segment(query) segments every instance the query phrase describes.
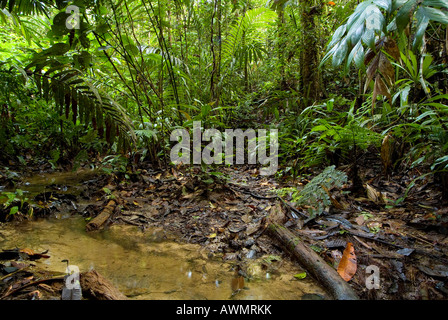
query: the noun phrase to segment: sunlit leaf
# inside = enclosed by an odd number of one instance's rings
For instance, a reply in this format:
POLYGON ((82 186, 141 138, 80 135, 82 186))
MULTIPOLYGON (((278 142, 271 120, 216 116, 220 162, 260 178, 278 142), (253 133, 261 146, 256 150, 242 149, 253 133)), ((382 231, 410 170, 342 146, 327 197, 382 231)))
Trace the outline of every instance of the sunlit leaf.
POLYGON ((342 278, 346 281, 350 281, 352 279, 356 272, 357 268, 357 261, 353 244, 351 243, 347 243, 347 245, 343 253, 343 255, 339 263, 337 271, 342 278))
POLYGON ((300 280, 306 278, 307 275, 306 272, 301 272, 303 273, 295 274, 294 277, 295 278, 300 280))
POLYGON ((397 14, 396 19, 396 23, 398 28, 398 32, 401 32, 406 28, 410 21, 412 15, 416 8, 417 4, 417 0, 409 0, 400 8, 397 14))

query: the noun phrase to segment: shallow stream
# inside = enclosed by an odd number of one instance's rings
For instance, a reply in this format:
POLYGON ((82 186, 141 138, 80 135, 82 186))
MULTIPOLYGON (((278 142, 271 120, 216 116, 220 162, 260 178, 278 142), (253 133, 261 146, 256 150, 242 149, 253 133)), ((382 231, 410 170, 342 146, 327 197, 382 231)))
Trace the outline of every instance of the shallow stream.
MULTIPOLYGON (((71 265, 77 265, 82 273, 93 268, 108 279, 121 291, 131 299, 180 299, 187 300, 210 299, 222 300, 227 299, 238 299, 253 300, 266 299, 283 300, 310 299, 321 296, 327 297, 325 291, 312 279, 308 276, 304 279, 298 280, 293 276, 304 271, 289 260, 263 259, 248 261, 251 278, 245 281, 244 288, 236 293, 232 289, 232 280, 235 276, 234 262, 224 262, 220 256, 210 256, 198 244, 187 244, 168 239, 161 229, 148 229, 143 232, 137 227, 129 225, 114 225, 99 232, 85 232, 86 220, 81 216, 59 215, 64 218, 43 218, 32 221, 24 221, 19 224, 11 223, 0 225, 0 249, 28 248, 38 252, 48 251, 50 258, 37 260, 33 263, 46 270, 64 272, 66 267, 62 260, 68 259, 71 265)), ((52 179, 46 179, 48 183, 58 183, 52 179)), ((39 179, 39 186, 43 188, 42 179, 39 179)))

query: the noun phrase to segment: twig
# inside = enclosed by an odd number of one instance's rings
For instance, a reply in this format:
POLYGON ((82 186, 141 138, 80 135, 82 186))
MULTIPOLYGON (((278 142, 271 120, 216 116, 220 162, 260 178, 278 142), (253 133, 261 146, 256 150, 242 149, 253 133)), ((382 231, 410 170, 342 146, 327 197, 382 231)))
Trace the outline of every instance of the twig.
MULTIPOLYGON (((409 247, 404 246, 396 244, 376 238, 373 235, 371 236, 367 234, 363 234, 354 230, 348 230, 344 228, 348 233, 354 236, 356 235, 357 236, 369 239, 391 246, 401 249, 408 249, 409 247)), ((441 261, 448 264, 448 259, 446 259, 440 256, 435 255, 432 253, 422 249, 416 248, 410 248, 412 249, 417 253, 428 256, 428 257, 440 260, 441 261)))
POLYGON ((2 300, 10 295, 22 290, 25 288, 35 285, 45 282, 50 281, 63 280, 64 278, 64 276, 54 276, 54 277, 42 279, 32 282, 26 284, 16 289, 7 291, 4 295, 0 297, 0 300, 2 300))
POLYGON ((373 248, 365 243, 366 242, 361 241, 358 237, 354 235, 353 237, 360 243, 365 247, 368 249, 372 250, 373 248))

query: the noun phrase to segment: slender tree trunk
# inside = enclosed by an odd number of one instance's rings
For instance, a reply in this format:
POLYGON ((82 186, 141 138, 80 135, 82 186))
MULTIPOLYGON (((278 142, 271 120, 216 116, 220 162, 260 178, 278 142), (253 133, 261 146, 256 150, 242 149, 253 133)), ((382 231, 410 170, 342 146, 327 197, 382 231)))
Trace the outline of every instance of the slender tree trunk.
POLYGON ((221 89, 220 83, 221 75, 221 69, 222 47, 222 40, 221 27, 222 13, 221 0, 217 0, 217 41, 218 49, 217 64, 217 68, 216 79, 217 83, 216 98, 216 106, 220 105, 219 104, 221 89))
POLYGON ((285 23, 284 12, 283 8, 278 8, 277 11, 278 16, 277 29, 278 34, 277 49, 281 79, 280 80, 280 86, 281 90, 286 90, 287 88, 286 72, 285 67, 286 69, 285 56, 286 40, 285 23))
POLYGON ((313 100, 318 99, 320 88, 320 76, 318 67, 319 63, 318 34, 318 27, 316 24, 315 18, 319 13, 321 9, 317 6, 313 6, 313 0, 302 0, 301 6, 302 18, 303 39, 302 40, 302 53, 300 66, 301 68, 301 82, 303 95, 305 99, 305 103, 308 104, 313 100))
POLYGON ((211 77, 210 82, 210 87, 211 101, 215 101, 215 105, 219 104, 219 96, 220 98, 219 90, 220 69, 221 61, 221 0, 214 0, 214 8, 211 21, 211 33, 210 42, 213 61, 211 77), (217 25, 217 30, 215 34, 215 24, 217 25))
MULTIPOLYGON (((171 49, 172 45, 172 34, 171 27, 167 27, 168 39, 168 45, 171 49)), ((167 14, 167 19, 170 26, 171 24, 171 11, 168 7, 167 14)), ((169 6, 169 1, 168 4, 169 6)))

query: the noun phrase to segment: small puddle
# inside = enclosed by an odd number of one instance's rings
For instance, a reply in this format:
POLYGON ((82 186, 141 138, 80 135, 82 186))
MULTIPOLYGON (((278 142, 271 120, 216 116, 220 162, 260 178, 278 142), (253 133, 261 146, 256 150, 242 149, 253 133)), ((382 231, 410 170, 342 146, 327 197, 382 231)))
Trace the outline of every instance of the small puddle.
POLYGON ((61 192, 59 193, 64 193, 68 191, 73 194, 78 194, 77 190, 81 188, 81 183, 93 178, 97 175, 103 173, 101 170, 97 169, 94 170, 80 169, 76 171, 57 172, 36 174, 31 177, 25 177, 13 188, 4 188, 0 191, 14 192, 16 189, 20 189, 32 196, 51 190, 61 192))
POLYGON ((18 225, 8 224, 0 225, 0 249, 29 248, 37 252, 47 251, 51 258, 34 261, 36 265, 47 270, 64 272, 67 265, 60 260, 69 259, 71 265, 77 265, 81 272, 94 268, 113 283, 119 290, 132 299, 146 300, 171 299, 193 300, 208 299, 223 300, 230 299, 253 300, 295 300, 315 294, 328 297, 323 289, 310 277, 300 280, 295 279, 294 275, 303 271, 292 262, 285 260, 272 262, 277 271, 269 273, 262 269, 258 260, 253 260, 254 279, 245 282, 245 288, 233 296, 231 286, 234 273, 231 262, 225 262, 219 257, 209 258, 199 245, 179 243, 164 239, 163 231, 159 229, 149 229, 143 232, 138 228, 128 225, 114 225, 103 231, 91 233, 85 231, 86 221, 80 216, 72 216, 64 219, 39 219, 35 221, 26 221, 18 225))

